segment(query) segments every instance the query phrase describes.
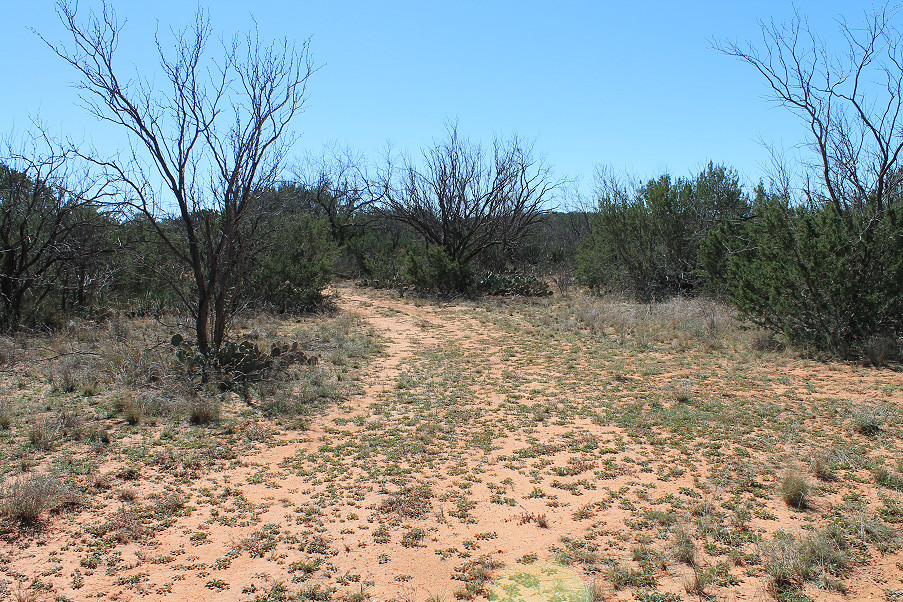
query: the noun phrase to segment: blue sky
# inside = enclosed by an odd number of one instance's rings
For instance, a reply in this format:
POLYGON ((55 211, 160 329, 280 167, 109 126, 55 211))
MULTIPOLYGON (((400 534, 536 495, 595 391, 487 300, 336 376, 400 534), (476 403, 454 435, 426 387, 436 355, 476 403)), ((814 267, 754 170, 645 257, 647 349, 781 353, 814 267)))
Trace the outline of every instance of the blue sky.
MULTIPOLYGON (((805 138, 804 126, 785 110, 766 100, 765 82, 749 67, 710 48, 715 40, 755 41, 760 34, 758 20, 789 21, 794 4, 774 1, 745 2, 469 1, 221 1, 206 3, 214 30, 228 37, 247 30, 255 19, 264 38, 310 39, 311 53, 319 69, 311 78, 304 112, 294 124, 301 136, 294 154, 319 153, 325 144, 347 145, 375 159, 387 143, 415 154, 444 132, 444 123, 454 120, 469 138, 485 142, 514 133, 531 141, 560 177, 581 179, 584 192, 591 188, 594 165, 600 164, 647 179, 668 171, 675 175, 694 175, 709 159, 734 166, 747 184, 765 176, 770 156, 761 142, 789 149, 805 138)), ((48 49, 29 27, 52 41, 66 41, 52 1, 15 2, 2 0, 4 18, 0 28, 0 49, 4 58, 4 93, 0 95, 0 134, 26 130, 35 116, 57 133, 90 140, 105 151, 126 143, 120 132, 103 127, 76 105, 75 73, 48 49)), ((112 1, 125 26, 119 64, 124 71, 135 67, 150 75, 157 64, 153 35, 158 28, 165 43, 170 27, 182 27, 190 21, 197 4, 173 0, 141 1, 112 1)), ((805 0, 794 3, 829 44, 838 42, 835 19, 842 14, 855 23, 872 4, 805 0)), ((81 12, 97 3, 80 0, 81 12)))

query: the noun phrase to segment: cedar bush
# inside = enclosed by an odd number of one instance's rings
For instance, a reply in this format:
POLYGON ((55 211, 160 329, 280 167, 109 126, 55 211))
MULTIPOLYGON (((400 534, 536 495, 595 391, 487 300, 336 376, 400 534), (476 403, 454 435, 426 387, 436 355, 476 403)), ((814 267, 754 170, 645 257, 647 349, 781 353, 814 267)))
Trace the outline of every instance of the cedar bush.
POLYGON ((903 200, 896 198, 879 217, 871 203, 841 216, 828 202, 806 206, 793 205, 779 195, 767 195, 760 192, 754 205, 755 218, 727 223, 712 232, 703 245, 700 253, 702 270, 709 282, 737 307, 744 316, 759 326, 780 334, 796 346, 851 359, 866 357, 877 364, 872 350, 880 343, 882 361, 899 358, 899 342, 903 327, 903 200))
POLYGON ((472 291, 475 281, 473 270, 470 264, 465 261, 452 259, 441 247, 435 246, 427 248, 418 245, 407 251, 406 257, 404 277, 417 293, 423 295, 436 295, 440 297, 448 297, 466 294, 472 291))
POLYGON ((695 179, 673 178, 666 174, 632 190, 609 178, 599 182, 599 206, 592 223, 592 230, 579 249, 577 259, 577 280, 594 289, 626 294, 643 302, 665 299, 674 295, 699 293, 702 282, 699 271, 698 252, 700 242, 706 238, 708 231, 727 219, 746 214, 749 199, 741 190, 736 172, 720 165, 709 164, 695 179))
POLYGON ((267 246, 255 259, 248 276, 247 290, 252 302, 279 313, 309 311, 324 302, 322 291, 331 282, 334 247, 326 222, 303 213, 283 217, 281 222, 267 240, 267 246))

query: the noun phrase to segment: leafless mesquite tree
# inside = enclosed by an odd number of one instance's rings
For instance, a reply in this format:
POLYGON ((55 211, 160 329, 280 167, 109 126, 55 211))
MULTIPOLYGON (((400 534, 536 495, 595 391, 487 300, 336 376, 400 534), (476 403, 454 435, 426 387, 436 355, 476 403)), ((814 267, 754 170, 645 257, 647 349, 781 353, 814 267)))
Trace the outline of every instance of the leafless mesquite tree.
POLYGON ((456 125, 448 127, 447 137, 422 150, 422 161, 419 165, 408 159, 399 170, 388 168, 382 180, 384 206, 393 218, 410 226, 430 244, 439 245, 453 261, 467 263, 489 248, 500 246, 506 251, 521 240, 531 226, 538 222, 548 211, 547 203, 560 183, 552 178, 550 170, 542 161, 532 158, 532 148, 515 136, 507 140, 495 138, 490 152, 460 136, 456 125))
POLYGON ((108 250, 102 245, 93 244, 97 229, 103 226, 102 217, 98 210, 109 198, 111 188, 108 181, 92 173, 69 153, 42 133, 30 136, 21 146, 9 141, 0 158, 0 329, 13 330, 20 326, 27 298, 31 297, 30 305, 37 308, 55 288, 61 287, 71 271, 76 271, 78 283, 82 291, 90 287, 95 274, 80 270, 93 254, 108 250))
POLYGON ((798 13, 789 24, 761 23, 762 39, 760 44, 716 43, 716 49, 749 63, 764 77, 771 89, 770 96, 781 105, 788 108, 806 123, 814 159, 810 168, 815 177, 807 179, 803 192, 808 202, 829 201, 840 216, 850 217, 854 212, 873 211, 867 228, 872 228, 883 215, 889 196, 898 185, 903 137, 903 47, 900 30, 892 23, 896 12, 885 7, 867 16, 864 26, 854 27, 844 20, 838 22, 846 43, 846 52, 840 56, 831 54, 821 39, 811 30, 807 20, 798 13))
POLYGON ((311 156, 293 169, 294 180, 306 190, 309 196, 309 211, 315 215, 323 216, 327 219, 333 239, 338 246, 344 244, 354 229, 366 227, 379 216, 373 210, 383 199, 383 187, 369 174, 366 160, 360 153, 349 148, 328 147, 319 156, 311 156))
POLYGON ((210 58, 211 30, 209 21, 200 10, 191 26, 174 34, 174 46, 169 50, 156 40, 164 83, 152 81, 138 73, 124 75, 118 68, 117 52, 123 28, 112 7, 104 3, 99 11, 80 21, 75 5, 63 0, 57 10, 72 40, 66 45, 47 44, 79 73, 82 105, 92 116, 125 129, 132 149, 109 159, 86 153, 85 157, 102 167, 119 181, 123 209, 147 224, 160 244, 187 270, 185 274, 164 274, 194 318, 199 349, 219 349, 236 305, 247 260, 265 232, 265 208, 260 201, 279 178, 288 148, 294 140, 289 124, 302 108, 308 79, 313 71, 307 41, 298 49, 286 41, 265 45, 255 32, 223 46, 221 55, 210 58), (178 284, 185 279, 193 284, 188 290, 178 284))

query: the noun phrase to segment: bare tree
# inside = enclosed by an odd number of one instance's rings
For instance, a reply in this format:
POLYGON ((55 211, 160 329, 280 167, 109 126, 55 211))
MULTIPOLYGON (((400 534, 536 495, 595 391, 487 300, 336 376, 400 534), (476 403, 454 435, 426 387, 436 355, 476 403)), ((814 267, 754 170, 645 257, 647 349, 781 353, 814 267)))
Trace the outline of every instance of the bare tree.
POLYGON ((87 289, 94 275, 84 268, 89 256, 110 250, 97 243, 96 230, 103 225, 98 209, 101 202, 106 200, 109 190, 106 182, 83 169, 78 169, 71 153, 60 149, 43 134, 32 138, 19 150, 10 144, 0 159, 0 329, 13 330, 20 326, 27 300, 35 310, 53 290, 61 287, 72 272, 77 274, 80 291, 87 289))
POLYGON ((559 183, 552 179, 550 171, 543 163, 532 158, 532 149, 516 137, 506 140, 495 139, 490 153, 483 148, 460 137, 455 124, 448 127, 447 138, 422 151, 422 167, 408 160, 398 172, 388 170, 383 181, 382 191, 386 207, 393 218, 410 226, 428 243, 440 246, 452 261, 468 263, 490 248, 500 247, 506 252, 519 242, 531 226, 538 222, 550 208, 546 206, 559 183))
POLYGON ((368 174, 367 163, 361 154, 349 148, 330 147, 318 156, 309 158, 293 170, 295 180, 306 192, 310 213, 327 218, 334 242, 341 247, 356 229, 365 228, 379 217, 376 211, 370 211, 383 200, 383 188, 368 174))
POLYGON ((797 13, 789 24, 761 23, 762 39, 760 47, 752 44, 742 47, 734 43, 716 44, 717 50, 751 64, 768 81, 773 99, 806 122, 813 156, 814 180, 807 179, 803 192, 809 202, 830 201, 839 215, 850 217, 852 213, 866 210, 874 212, 866 228, 872 228, 883 213, 898 176, 903 139, 903 50, 899 29, 892 24, 896 12, 885 8, 870 14, 862 27, 854 27, 841 19, 839 26, 846 43, 846 52, 839 57, 829 53, 821 39, 813 33, 806 19, 797 13))
POLYGON ((97 118, 125 129, 131 141, 131 151, 108 159, 85 155, 118 179, 124 208, 151 227, 162 247, 186 269, 188 274, 164 274, 194 317, 199 349, 218 348, 223 343, 228 323, 238 301, 246 262, 264 232, 262 200, 278 179, 286 153, 293 139, 288 129, 291 121, 300 111, 312 69, 306 41, 299 50, 286 41, 264 46, 254 32, 223 47, 221 57, 207 58, 211 34, 209 20, 199 11, 192 26, 174 33, 174 46, 170 52, 157 39, 160 67, 167 83, 152 82, 136 73, 126 81, 115 65, 122 28, 112 7, 105 4, 83 22, 77 18, 75 5, 64 1, 57 6, 62 22, 72 37, 70 46, 47 44, 80 74, 81 99, 86 110, 97 118), (193 285, 187 292, 179 283, 187 276, 193 285))

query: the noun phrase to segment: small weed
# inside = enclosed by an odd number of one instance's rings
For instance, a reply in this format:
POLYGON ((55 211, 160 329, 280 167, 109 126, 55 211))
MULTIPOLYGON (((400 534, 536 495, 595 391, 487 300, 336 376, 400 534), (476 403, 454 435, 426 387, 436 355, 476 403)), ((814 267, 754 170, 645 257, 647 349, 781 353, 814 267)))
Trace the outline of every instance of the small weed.
POLYGON ((651 572, 624 567, 620 565, 615 565, 608 571, 607 576, 617 590, 626 587, 654 587, 657 583, 655 577, 651 572))
POLYGON ((503 564, 484 555, 475 560, 467 561, 455 569, 452 578, 464 582, 464 588, 455 592, 455 598, 460 599, 470 600, 480 596, 488 596, 487 586, 491 580, 491 573, 503 564))
MULTIPOLYGON (((318 583, 301 588, 298 593, 297 599, 303 601, 323 602, 331 600, 334 589, 328 588, 322 588, 318 583)), ((287 599, 287 591, 281 594, 282 597, 275 597, 272 588, 266 600, 283 600, 287 599)), ((277 585, 281 585, 284 591, 285 586, 278 582, 277 585)), ((274 584, 273 588, 277 587, 274 584)))
POLYGON ((395 514, 403 517, 415 519, 421 518, 430 512, 432 508, 431 499, 433 495, 429 485, 424 484, 420 485, 405 485, 397 492, 391 495, 380 504, 379 511, 384 514, 395 514))
POLYGON ((218 591, 229 589, 229 585, 224 581, 220 579, 213 579, 208 581, 205 585, 206 588, 218 591))
POLYGON ((426 536, 426 534, 424 530, 420 528, 412 528, 403 535, 400 542, 403 547, 412 548, 421 546, 421 543, 426 536))
POLYGON ((639 591, 634 593, 634 599, 638 602, 682 602, 683 598, 679 594, 672 592, 662 592, 650 589, 648 589, 639 591))

